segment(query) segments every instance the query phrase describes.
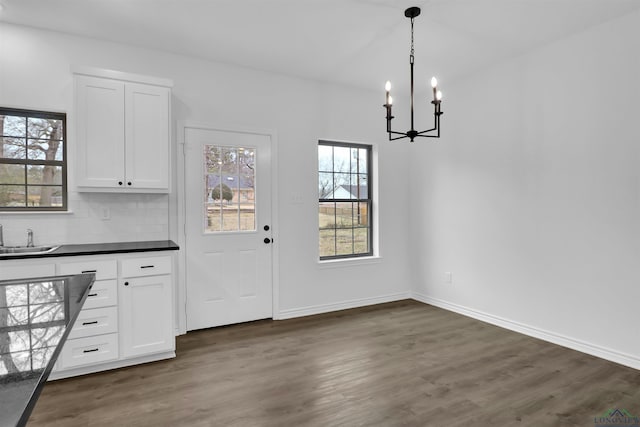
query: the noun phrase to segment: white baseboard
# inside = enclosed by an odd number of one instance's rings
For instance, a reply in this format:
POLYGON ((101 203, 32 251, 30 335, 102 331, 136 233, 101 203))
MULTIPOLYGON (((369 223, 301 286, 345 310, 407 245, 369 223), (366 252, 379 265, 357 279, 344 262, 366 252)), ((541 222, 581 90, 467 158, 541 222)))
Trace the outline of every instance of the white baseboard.
POLYGON ((454 312, 501 327, 578 351, 636 369, 640 369, 640 358, 579 340, 561 335, 553 332, 544 330, 480 311, 442 300, 417 292, 413 292, 411 297, 415 300, 421 302, 454 312))
POLYGON ((281 320, 329 312, 360 307, 412 298, 410 292, 403 292, 401 293, 391 294, 380 296, 359 299, 344 301, 336 303, 316 305, 293 309, 281 310, 273 319, 281 320))

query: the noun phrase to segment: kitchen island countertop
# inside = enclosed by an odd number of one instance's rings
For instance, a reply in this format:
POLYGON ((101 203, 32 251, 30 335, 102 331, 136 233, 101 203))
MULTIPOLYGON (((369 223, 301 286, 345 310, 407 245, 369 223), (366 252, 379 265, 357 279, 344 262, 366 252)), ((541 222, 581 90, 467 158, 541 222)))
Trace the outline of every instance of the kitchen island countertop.
POLYGON ((94 274, 77 275, 0 281, 0 427, 25 426, 47 379, 82 307, 95 278, 94 274))

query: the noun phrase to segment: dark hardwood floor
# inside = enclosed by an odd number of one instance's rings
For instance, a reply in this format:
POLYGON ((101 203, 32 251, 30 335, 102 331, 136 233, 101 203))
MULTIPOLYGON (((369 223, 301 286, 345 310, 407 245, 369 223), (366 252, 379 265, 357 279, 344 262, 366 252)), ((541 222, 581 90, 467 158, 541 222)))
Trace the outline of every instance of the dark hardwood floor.
POLYGON ((178 337, 176 359, 47 383, 28 426, 428 426, 595 426, 594 418, 615 407, 640 416, 640 371, 619 365, 509 331, 421 303, 410 300, 284 321, 261 321, 194 332, 178 337))

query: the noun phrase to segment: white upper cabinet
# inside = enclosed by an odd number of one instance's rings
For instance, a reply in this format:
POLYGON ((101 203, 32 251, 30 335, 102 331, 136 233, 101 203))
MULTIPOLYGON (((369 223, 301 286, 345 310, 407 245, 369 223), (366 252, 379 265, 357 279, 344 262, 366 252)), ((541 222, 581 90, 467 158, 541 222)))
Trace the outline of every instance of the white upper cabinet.
POLYGON ((139 192, 161 193, 169 191, 170 145, 170 102, 171 96, 170 81, 150 78, 151 83, 140 83, 146 79, 140 76, 106 71, 100 76, 76 74, 76 109, 77 183, 79 191, 128 192, 139 192))

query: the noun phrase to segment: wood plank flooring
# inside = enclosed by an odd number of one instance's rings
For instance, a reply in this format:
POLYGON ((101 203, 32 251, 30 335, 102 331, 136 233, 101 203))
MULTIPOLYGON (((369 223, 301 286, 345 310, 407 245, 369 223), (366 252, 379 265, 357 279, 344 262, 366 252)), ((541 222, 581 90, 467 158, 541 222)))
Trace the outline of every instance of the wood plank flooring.
POLYGON ((47 383, 28 426, 302 426, 594 426, 594 418, 615 407, 640 416, 640 371, 622 366, 509 331, 421 303, 409 300, 284 321, 261 321, 194 332, 177 338, 177 359, 47 383))

